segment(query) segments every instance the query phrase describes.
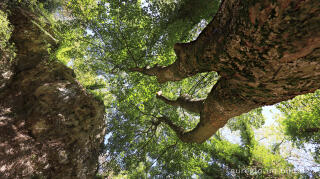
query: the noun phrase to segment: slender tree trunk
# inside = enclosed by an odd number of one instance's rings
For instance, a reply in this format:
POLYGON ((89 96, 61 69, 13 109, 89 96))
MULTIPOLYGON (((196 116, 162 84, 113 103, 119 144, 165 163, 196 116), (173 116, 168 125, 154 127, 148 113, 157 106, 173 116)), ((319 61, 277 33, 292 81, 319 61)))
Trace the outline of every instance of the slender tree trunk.
POLYGON ((185 44, 177 43, 174 48, 178 59, 172 64, 167 67, 141 68, 136 68, 132 70, 156 76, 159 82, 176 81, 191 76, 200 72, 215 71, 219 74, 220 78, 204 102, 200 114, 200 121, 196 128, 190 131, 176 131, 182 141, 201 143, 213 135, 217 130, 225 125, 229 119, 261 106, 270 105, 293 98, 298 95, 313 92, 320 87, 320 0, 306 0, 302 1, 290 0, 260 0, 256 1, 244 0, 224 0, 214 18, 202 32, 196 40, 185 44))

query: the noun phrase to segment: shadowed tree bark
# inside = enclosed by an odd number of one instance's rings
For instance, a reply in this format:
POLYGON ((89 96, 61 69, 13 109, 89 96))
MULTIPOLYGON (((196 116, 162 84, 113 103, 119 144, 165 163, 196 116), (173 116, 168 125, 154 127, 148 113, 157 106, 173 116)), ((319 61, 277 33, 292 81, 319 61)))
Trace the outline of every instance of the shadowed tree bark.
POLYGON ((0 1, 0 10, 5 12, 9 9, 8 19, 13 28, 10 42, 14 43, 16 56, 12 61, 0 48, 0 168, 0 178, 94 178, 97 171, 99 155, 102 151, 105 132, 105 111, 103 103, 87 93, 75 79, 74 71, 56 61, 49 61, 48 44, 55 45, 54 38, 40 28, 37 16, 28 9, 15 1, 7 1, 8 5, 0 1))
POLYGON ((177 59, 174 63, 166 67, 160 66, 130 69, 133 71, 140 72, 147 75, 156 76, 159 82, 178 81, 201 72, 217 71, 220 78, 204 101, 200 103, 196 100, 182 100, 172 101, 160 95, 157 96, 167 103, 176 106, 186 107, 190 111, 200 113, 200 121, 194 129, 186 131, 175 125, 167 119, 160 121, 169 125, 177 134, 182 141, 200 143, 211 137, 217 130, 225 125, 229 119, 256 108, 266 105, 270 105, 293 98, 298 95, 313 92, 320 87, 320 1, 314 0, 295 1, 291 0, 278 0, 274 1, 268 0, 251 1, 247 0, 224 0, 214 18, 201 33, 197 39, 189 43, 177 43, 174 47, 177 59), (187 106, 195 106, 191 111, 187 106))

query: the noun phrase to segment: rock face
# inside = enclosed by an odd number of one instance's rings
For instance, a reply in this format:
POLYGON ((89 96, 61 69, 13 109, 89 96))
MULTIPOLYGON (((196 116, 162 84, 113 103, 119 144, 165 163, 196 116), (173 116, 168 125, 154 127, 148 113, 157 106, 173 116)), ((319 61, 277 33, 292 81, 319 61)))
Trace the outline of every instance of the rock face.
POLYGON ((11 10, 11 14, 8 18, 14 29, 12 33, 11 42, 15 43, 16 49, 16 57, 13 62, 9 60, 3 51, 1 51, 0 88, 0 178, 26 178, 33 177, 56 178, 93 178, 97 170, 98 156, 102 149, 105 132, 104 104, 86 92, 76 80, 73 71, 62 64, 48 61, 48 54, 43 45, 51 41, 30 21, 36 18, 26 10, 17 7, 11 10))

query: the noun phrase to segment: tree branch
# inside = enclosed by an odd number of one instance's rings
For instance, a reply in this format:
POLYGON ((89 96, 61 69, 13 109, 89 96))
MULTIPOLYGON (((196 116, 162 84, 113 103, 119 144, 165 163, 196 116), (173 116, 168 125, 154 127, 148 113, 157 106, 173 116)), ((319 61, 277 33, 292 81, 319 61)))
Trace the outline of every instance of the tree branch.
POLYGON ((159 83, 164 83, 170 81, 179 81, 183 79, 194 75, 198 73, 214 71, 213 70, 210 66, 205 65, 201 65, 198 63, 196 58, 190 59, 183 54, 182 53, 182 47, 187 46, 184 44, 180 44, 176 43, 174 47, 174 50, 178 58, 173 64, 166 66, 160 66, 156 65, 152 67, 147 66, 142 68, 137 67, 129 69, 129 71, 134 72, 138 72, 151 76, 156 76, 159 83))
MULTIPOLYGON (((290 1, 286 3, 278 1, 265 1, 264 3, 245 0, 224 0, 214 18, 201 33, 195 41, 183 44, 176 44, 174 48, 177 58, 175 62, 167 67, 135 68, 130 70, 157 77, 160 83, 168 81, 177 81, 200 72, 215 71, 219 74, 220 78, 204 101, 200 110, 200 121, 194 129, 186 131, 165 117, 160 119, 174 130, 182 141, 190 143, 201 143, 211 137, 214 133, 225 125, 229 119, 250 111, 251 110, 266 105, 270 105, 293 98, 298 95, 313 92, 320 87, 320 76, 317 72, 320 67, 319 54, 320 40, 319 23, 314 23, 319 21, 320 4, 319 0, 301 1, 290 1), (296 36, 296 26, 302 23, 306 24, 299 29, 300 35, 296 36), (289 23, 287 19, 296 19, 289 23), (281 69, 275 68, 282 65, 281 69)), ((179 106, 186 104, 184 99, 170 100, 160 95, 158 98, 169 104, 179 106)), ((305 132, 315 132, 319 129, 309 129, 305 132)), ((191 111, 199 112, 199 108, 191 108, 191 111)))
MULTIPOLYGON (((185 78, 184 74, 178 69, 177 64, 177 60, 176 62, 168 66, 160 66, 156 65, 153 67, 146 66, 146 67, 141 68, 137 67, 133 68, 130 68, 129 71, 134 72, 138 72, 142 73, 146 75, 152 76, 156 76, 159 83, 164 83, 168 81, 177 81, 181 80, 185 78)), ((192 76, 190 75, 189 75, 187 76, 192 76)))
MULTIPOLYGON (((218 62, 218 57, 213 57, 212 53, 210 53, 210 57, 203 53, 208 45, 209 44, 215 41, 214 45, 216 50, 220 50, 220 45, 218 44, 224 36, 221 32, 224 30, 220 28, 226 25, 227 20, 220 16, 228 16, 231 10, 227 10, 229 11, 218 12, 211 23, 202 32, 196 40, 189 43, 176 43, 174 46, 174 50, 177 57, 176 61, 172 64, 165 67, 163 66, 157 66, 150 68, 146 67, 140 68, 139 67, 128 69, 133 72, 139 72, 151 76, 156 76, 159 83, 163 83, 169 81, 179 81, 183 79, 194 75, 198 73, 214 71, 219 71, 219 69, 215 66, 209 64, 213 62, 208 59, 213 58, 218 62), (212 31, 212 26, 216 27, 216 29, 212 31), (210 32, 210 37, 215 40, 211 40, 208 35, 210 32)), ((224 0, 221 4, 220 10, 224 6, 228 6, 233 3, 224 3, 224 0)))
MULTIPOLYGON (((252 102, 243 100, 239 97, 235 95, 229 90, 226 89, 231 89, 226 79, 220 78, 212 89, 207 98, 202 103, 200 110, 200 121, 194 129, 187 131, 181 127, 175 124, 169 119, 166 117, 162 117, 158 118, 158 120, 168 125, 177 135, 180 140, 187 143, 202 143, 209 138, 221 128, 225 125, 230 118, 237 116, 250 110, 256 108, 257 104, 252 102), (227 90, 220 90, 225 89, 227 90)), ((175 105, 176 101, 167 100, 164 96, 162 99, 167 101, 167 102, 175 105)))
POLYGON ((175 132, 180 139, 186 131, 181 127, 175 124, 169 119, 167 117, 163 116, 164 117, 160 117, 158 118, 159 122, 162 122, 166 124, 174 131, 175 131, 175 132))
POLYGON ((175 100, 171 100, 166 98, 167 97, 162 96, 162 92, 160 90, 156 95, 157 98, 161 100, 167 104, 174 106, 181 107, 191 112, 200 113, 203 106, 204 99, 191 99, 191 97, 187 95, 183 95, 179 97, 175 100))

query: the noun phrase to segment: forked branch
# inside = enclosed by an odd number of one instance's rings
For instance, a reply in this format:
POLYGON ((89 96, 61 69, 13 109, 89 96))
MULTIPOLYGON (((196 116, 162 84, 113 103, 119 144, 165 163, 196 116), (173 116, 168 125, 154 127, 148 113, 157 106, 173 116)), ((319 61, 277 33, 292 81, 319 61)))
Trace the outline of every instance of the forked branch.
MULTIPOLYGON (((223 0, 219 10, 213 19, 201 33, 196 40, 186 44, 176 44, 174 48, 177 58, 175 62, 167 67, 135 68, 130 70, 156 76, 159 82, 176 81, 193 75, 200 72, 215 71, 219 74, 220 78, 211 91, 206 99, 193 107, 194 101, 184 98, 170 100, 158 94, 158 98, 171 105, 184 107, 190 111, 200 113, 200 121, 194 129, 187 131, 176 125, 167 118, 161 118, 161 122, 165 123, 174 130, 183 142, 192 143, 202 143, 213 135, 216 131, 224 126, 230 118, 236 117, 253 109, 266 105, 272 105, 282 101, 288 100, 298 95, 313 92, 320 88, 320 77, 319 73, 320 65, 320 57, 319 52, 320 42, 319 23, 314 23, 319 21, 320 0, 298 1, 291 0, 285 1, 275 1, 223 0), (300 34, 296 35, 296 27, 303 23, 299 30, 300 34), (295 19, 289 23, 288 19, 295 19)), ((320 130, 312 127, 304 132, 317 132, 320 130)))

